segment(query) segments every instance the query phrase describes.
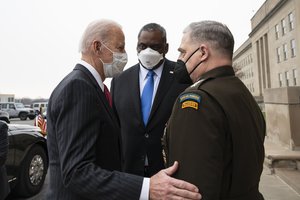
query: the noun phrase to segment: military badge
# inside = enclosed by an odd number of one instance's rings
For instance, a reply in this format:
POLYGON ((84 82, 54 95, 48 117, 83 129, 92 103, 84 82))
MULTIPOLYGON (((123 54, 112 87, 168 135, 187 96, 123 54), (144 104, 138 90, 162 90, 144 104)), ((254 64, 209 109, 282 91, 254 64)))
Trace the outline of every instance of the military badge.
POLYGON ((179 98, 179 100, 181 104, 181 108, 183 109, 188 108, 192 108, 196 110, 200 109, 199 108, 199 104, 201 101, 201 96, 197 94, 193 93, 185 93, 187 94, 182 94, 179 98))

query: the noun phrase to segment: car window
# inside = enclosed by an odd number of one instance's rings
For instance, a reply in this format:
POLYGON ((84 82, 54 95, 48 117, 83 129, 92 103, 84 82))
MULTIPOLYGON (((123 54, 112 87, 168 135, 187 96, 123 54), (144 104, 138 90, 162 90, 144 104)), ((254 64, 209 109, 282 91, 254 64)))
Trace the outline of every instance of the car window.
POLYGON ((21 103, 16 103, 16 107, 19 108, 25 108, 23 104, 21 103))
POLYGON ((9 109, 15 109, 15 108, 14 104, 9 104, 9 109))

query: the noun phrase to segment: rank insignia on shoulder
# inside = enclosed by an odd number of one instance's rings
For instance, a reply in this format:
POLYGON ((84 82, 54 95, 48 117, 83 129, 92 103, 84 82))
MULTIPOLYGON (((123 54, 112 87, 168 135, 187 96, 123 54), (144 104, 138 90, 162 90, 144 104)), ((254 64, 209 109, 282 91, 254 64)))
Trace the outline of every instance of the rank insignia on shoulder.
POLYGON ((182 94, 179 98, 181 105, 181 107, 182 109, 187 108, 192 108, 196 110, 198 110, 199 106, 199 104, 201 101, 201 96, 197 94, 193 93, 185 93, 187 94, 182 94))

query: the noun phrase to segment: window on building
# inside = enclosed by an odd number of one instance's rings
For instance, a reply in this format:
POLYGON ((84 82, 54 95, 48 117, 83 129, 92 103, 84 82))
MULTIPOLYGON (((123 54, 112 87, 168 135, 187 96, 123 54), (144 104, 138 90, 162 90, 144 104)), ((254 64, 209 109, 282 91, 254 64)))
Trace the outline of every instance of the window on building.
POLYGON ((282 31, 282 35, 285 35, 286 33, 286 24, 285 19, 282 19, 281 22, 282 31))
POLYGON ((296 55, 296 43, 295 39, 292 39, 291 42, 291 57, 295 57, 296 55))
POLYGON ((293 85, 296 86, 297 84, 297 69, 293 69, 292 71, 293 75, 293 85))
POLYGON ((286 86, 289 86, 289 72, 287 70, 285 73, 286 86))
POLYGON ((293 13, 291 13, 288 15, 289 23, 289 27, 290 31, 294 29, 294 17, 293 13))
POLYGON ((275 26, 275 38, 278 39, 279 37, 279 25, 277 23, 275 26))
POLYGON ((283 59, 286 60, 287 60, 288 54, 287 56, 288 47, 287 49, 287 44, 284 44, 283 47, 283 59))
POLYGON ((276 50, 277 54, 277 61, 279 64, 280 60, 280 48, 279 46, 276 50))
POLYGON ((279 87, 282 87, 283 85, 283 78, 282 73, 280 73, 278 74, 279 82, 279 87))
POLYGON ((8 102, 14 102, 14 98, 12 97, 8 97, 8 102))

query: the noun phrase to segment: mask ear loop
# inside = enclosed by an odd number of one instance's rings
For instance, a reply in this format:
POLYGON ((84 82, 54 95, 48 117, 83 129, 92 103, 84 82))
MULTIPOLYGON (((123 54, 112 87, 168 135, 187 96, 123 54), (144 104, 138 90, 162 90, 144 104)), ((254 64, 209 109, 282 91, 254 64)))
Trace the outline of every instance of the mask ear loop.
MULTIPOLYGON (((191 57, 201 48, 199 47, 190 55, 185 63, 186 64, 191 57)), ((195 69, 204 61, 200 61, 193 69, 189 74, 190 76, 195 70, 195 69)))
POLYGON ((200 61, 189 74, 190 76, 196 69, 203 61, 200 61))
POLYGON ((186 64, 191 57, 201 48, 199 46, 188 58, 185 63, 186 64))
MULTIPOLYGON (((103 44, 105 43, 101 41, 101 44, 112 53, 114 53, 111 49, 106 46, 108 45, 103 44)), ((100 48, 101 48, 101 47, 100 46, 100 48)))

